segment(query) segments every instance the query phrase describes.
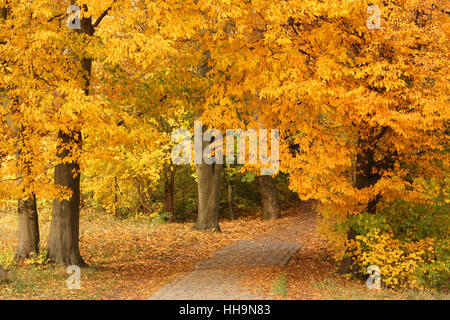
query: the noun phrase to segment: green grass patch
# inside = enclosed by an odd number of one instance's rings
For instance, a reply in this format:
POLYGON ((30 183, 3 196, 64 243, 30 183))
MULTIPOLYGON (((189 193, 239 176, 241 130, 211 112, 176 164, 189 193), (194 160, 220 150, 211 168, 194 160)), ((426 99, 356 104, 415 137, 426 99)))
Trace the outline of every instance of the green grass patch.
POLYGON ((273 283, 272 289, 272 293, 277 296, 286 297, 287 293, 287 277, 285 274, 281 274, 278 279, 278 280, 273 283))

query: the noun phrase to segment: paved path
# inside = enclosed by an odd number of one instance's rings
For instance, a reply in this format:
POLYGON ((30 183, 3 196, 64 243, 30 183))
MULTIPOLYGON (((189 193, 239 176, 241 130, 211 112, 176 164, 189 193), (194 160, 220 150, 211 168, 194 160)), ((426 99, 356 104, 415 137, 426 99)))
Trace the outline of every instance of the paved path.
POLYGON ((238 241, 217 251, 213 257, 200 261, 196 266, 194 271, 185 276, 180 277, 165 286, 149 300, 254 300, 271 299, 271 297, 266 297, 254 295, 247 288, 243 288, 240 284, 242 278, 245 277, 245 269, 255 268, 263 266, 284 266, 292 256, 300 247, 299 243, 286 241, 284 240, 286 234, 292 234, 291 230, 279 230, 276 232, 264 235, 258 239, 253 241, 238 241), (241 267, 242 271, 230 273, 229 267, 241 267))

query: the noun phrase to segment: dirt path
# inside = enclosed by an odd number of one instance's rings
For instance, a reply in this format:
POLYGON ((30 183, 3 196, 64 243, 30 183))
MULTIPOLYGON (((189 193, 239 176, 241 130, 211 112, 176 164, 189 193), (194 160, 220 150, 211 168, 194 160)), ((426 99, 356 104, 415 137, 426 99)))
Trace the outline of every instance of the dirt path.
POLYGON ((290 241, 300 243, 300 249, 293 255, 285 266, 281 267, 268 267, 252 270, 247 273, 243 283, 247 287, 252 288, 258 292, 272 292, 274 283, 279 280, 282 276, 286 278, 286 295, 274 297, 277 299, 300 300, 321 299, 326 298, 322 289, 316 285, 322 283, 327 279, 338 279, 335 274, 336 266, 336 262, 334 259, 333 252, 329 247, 326 240, 321 237, 317 230, 318 219, 316 211, 314 209, 314 202, 306 202, 288 212, 282 213, 287 217, 287 223, 280 224, 271 232, 262 235, 259 239, 277 241, 290 241))
POLYGON ((209 233, 193 231, 188 225, 172 225, 164 226, 161 233, 149 238, 159 243, 150 250, 145 245, 143 253, 148 254, 160 249, 161 253, 146 259, 140 259, 136 261, 122 262, 120 270, 112 269, 119 277, 113 294, 102 299, 162 300, 193 299, 199 300, 208 299, 216 300, 251 299, 312 299, 319 298, 317 290, 312 284, 317 281, 322 281, 334 268, 324 242, 319 236, 316 230, 316 214, 313 202, 303 202, 294 208, 283 211, 283 218, 276 221, 264 222, 254 216, 231 221, 226 220, 222 221, 223 233, 209 233), (287 279, 287 296, 274 295, 273 288, 276 281, 285 274, 287 279), (172 251, 160 248, 161 242, 168 246, 167 239, 183 235, 172 251), (200 241, 194 241, 197 237, 205 237, 200 241))
POLYGON ((301 248, 302 244, 300 234, 311 231, 303 228, 299 217, 295 222, 288 225, 283 225, 271 232, 263 235, 253 240, 244 240, 238 241, 215 252, 213 256, 197 263, 194 271, 173 281, 165 286, 149 299, 151 300, 232 300, 272 299, 271 296, 256 294, 242 284, 250 270, 263 267, 284 267, 294 254, 301 248))

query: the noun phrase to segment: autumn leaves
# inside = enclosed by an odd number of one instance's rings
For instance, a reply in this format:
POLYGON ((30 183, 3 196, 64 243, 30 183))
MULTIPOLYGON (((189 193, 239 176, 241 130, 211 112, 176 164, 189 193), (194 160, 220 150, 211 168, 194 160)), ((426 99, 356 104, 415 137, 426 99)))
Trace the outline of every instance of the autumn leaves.
MULTIPOLYGON (((448 123, 447 35, 448 18, 435 8, 441 4, 435 0, 374 3, 369 18, 365 1, 240 1, 145 1, 79 2, 79 28, 68 29, 65 24, 67 3, 63 1, 30 1, 12 0, 5 4, 8 12, 1 24, 1 94, 11 101, 2 108, 1 174, 8 179, 18 174, 14 157, 19 136, 27 147, 22 154, 34 175, 20 186, 31 199, 35 196, 55 199, 52 257, 62 263, 81 260, 77 251, 80 184, 105 199, 104 207, 115 209, 129 200, 128 194, 137 194, 143 208, 151 208, 149 196, 161 182, 167 184, 167 208, 173 212, 173 179, 176 163, 191 164, 191 133, 198 129, 194 121, 199 121, 207 127, 194 140, 194 160, 206 154, 206 163, 196 161, 199 202, 198 229, 218 228, 218 205, 223 163, 223 139, 219 133, 229 131, 235 136, 247 135, 254 138, 248 147, 249 160, 256 161, 256 129, 260 129, 259 155, 272 170, 258 173, 272 175, 280 171, 289 175, 291 189, 303 199, 319 199, 324 203, 323 216, 331 223, 345 221, 348 216, 366 211, 373 213, 397 198, 420 199, 422 195, 417 178, 442 175, 448 163, 446 127, 448 123), (8 116, 13 118, 22 135, 15 135, 6 124, 8 116), (55 183, 72 196, 60 201, 61 192, 49 192, 55 183), (184 141, 177 146, 171 135, 178 129, 184 141), (272 128, 270 149, 267 143, 269 132, 261 128, 272 128), (57 55, 67 49, 71 55, 57 55)), ((0 193, 3 199, 18 199, 21 195, 2 183, 0 193)), ((227 137, 227 162, 235 153, 227 137)), ((238 141, 238 162, 247 157, 238 141)), ((253 163, 246 162, 245 169, 257 171, 253 163)))

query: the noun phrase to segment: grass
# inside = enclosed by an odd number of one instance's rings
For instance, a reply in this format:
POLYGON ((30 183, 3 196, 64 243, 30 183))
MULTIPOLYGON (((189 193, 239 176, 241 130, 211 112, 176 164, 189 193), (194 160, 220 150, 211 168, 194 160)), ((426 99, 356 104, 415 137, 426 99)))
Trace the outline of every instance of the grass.
POLYGON ((329 278, 319 282, 315 282, 313 286, 320 291, 324 293, 324 299, 333 300, 450 300, 450 296, 448 293, 444 293, 434 290, 400 290, 396 291, 383 288, 379 290, 371 290, 365 287, 364 283, 356 281, 352 281, 336 276, 336 278, 329 278))
POLYGON ((278 280, 273 283, 272 292, 275 296, 277 296, 286 297, 287 293, 287 278, 285 274, 281 274, 278 279, 278 280))

